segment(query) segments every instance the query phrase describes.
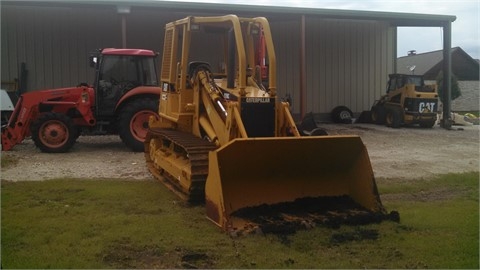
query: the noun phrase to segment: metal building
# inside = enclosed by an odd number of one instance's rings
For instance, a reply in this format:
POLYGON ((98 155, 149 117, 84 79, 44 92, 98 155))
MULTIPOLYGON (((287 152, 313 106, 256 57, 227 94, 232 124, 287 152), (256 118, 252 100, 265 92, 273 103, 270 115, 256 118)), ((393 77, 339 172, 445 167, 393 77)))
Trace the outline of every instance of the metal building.
POLYGON ((164 27, 167 22, 192 15, 198 16, 236 14, 240 16, 264 16, 270 21, 278 61, 277 72, 279 96, 291 95, 293 113, 297 118, 311 111, 321 118, 327 119, 332 108, 343 104, 356 113, 368 110, 374 101, 383 94, 389 73, 396 72, 396 31, 399 26, 417 26, 442 27, 444 31, 445 73, 449 75, 451 38, 451 23, 455 20, 455 16, 336 10, 316 8, 297 8, 220 4, 209 4, 144 0, 133 1, 1 1, 1 72, 2 88, 16 86, 28 91, 76 85, 81 82, 93 82, 93 72, 88 65, 88 54, 98 48, 113 47, 144 48, 162 52, 164 27))

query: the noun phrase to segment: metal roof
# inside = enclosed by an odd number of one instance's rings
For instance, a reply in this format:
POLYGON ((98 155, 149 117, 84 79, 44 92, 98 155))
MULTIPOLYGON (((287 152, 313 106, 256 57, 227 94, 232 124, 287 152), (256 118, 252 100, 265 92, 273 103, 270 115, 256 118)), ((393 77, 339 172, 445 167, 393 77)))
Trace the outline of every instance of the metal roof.
POLYGON ((118 0, 114 1, 110 0, 45 0, 43 1, 2 1, 2 5, 34 5, 51 6, 51 7, 79 5, 86 6, 121 6, 138 7, 159 8, 179 11, 223 13, 242 13, 257 14, 258 16, 277 15, 285 16, 300 15, 309 15, 332 19, 368 20, 385 21, 389 22, 393 26, 417 26, 442 27, 445 23, 449 23, 456 20, 456 16, 450 15, 441 15, 410 13, 387 12, 371 11, 347 10, 297 7, 271 6, 231 4, 208 3, 142 0, 135 1, 131 0, 118 0))
MULTIPOLYGON (((427 80, 435 80, 438 74, 442 70, 443 64, 443 50, 438 50, 419 54, 414 54, 406 56, 400 57, 397 60, 397 72, 408 74, 412 72, 408 69, 415 65, 414 73, 420 75, 424 75, 427 80)), ((479 62, 475 60, 459 47, 455 47, 451 49, 452 67, 452 72, 456 75, 459 80, 468 80, 479 81, 479 62)))

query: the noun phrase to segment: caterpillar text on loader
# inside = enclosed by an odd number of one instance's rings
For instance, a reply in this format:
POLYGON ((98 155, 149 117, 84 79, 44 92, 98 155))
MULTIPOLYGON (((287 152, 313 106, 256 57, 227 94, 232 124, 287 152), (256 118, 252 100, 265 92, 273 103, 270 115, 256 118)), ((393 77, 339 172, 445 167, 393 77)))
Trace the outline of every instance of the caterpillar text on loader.
POLYGON ((55 153, 68 151, 73 145, 80 134, 100 135, 111 134, 119 134, 123 142, 134 151, 143 151, 149 116, 158 117, 157 113, 160 88, 159 89, 155 61, 157 54, 150 50, 132 49, 115 49, 109 48, 101 50, 90 56, 90 65, 96 69, 96 77, 93 87, 83 83, 76 87, 44 90, 25 93, 21 95, 7 124, 2 127, 1 141, 3 150, 9 150, 29 136, 41 151, 55 153))
POLYGON ((371 109, 371 113, 372 121, 377 124, 385 124, 390 127, 397 128, 404 124, 409 125, 414 124, 418 124, 422 127, 428 128, 432 128, 437 120, 438 98, 437 87, 435 84, 431 85, 425 85, 423 76, 418 75, 390 74, 387 90, 387 94, 383 96, 375 102, 371 109))
POLYGON ((225 231, 244 232, 259 231, 267 232, 289 230, 320 224, 335 224, 354 220, 366 222, 381 219, 388 216, 381 204, 367 150, 358 136, 315 136, 301 137, 290 114, 288 103, 279 101, 276 91, 276 65, 275 52, 268 22, 264 17, 240 18, 234 15, 216 17, 189 17, 166 24, 161 78, 162 90, 159 109, 160 119, 150 118, 149 129, 145 143, 145 156, 150 172, 179 196, 190 202, 205 202, 207 217, 225 231), (255 56, 262 37, 266 48, 263 61, 267 63, 263 69, 255 56), (261 69, 268 70, 268 88, 263 86, 261 69))

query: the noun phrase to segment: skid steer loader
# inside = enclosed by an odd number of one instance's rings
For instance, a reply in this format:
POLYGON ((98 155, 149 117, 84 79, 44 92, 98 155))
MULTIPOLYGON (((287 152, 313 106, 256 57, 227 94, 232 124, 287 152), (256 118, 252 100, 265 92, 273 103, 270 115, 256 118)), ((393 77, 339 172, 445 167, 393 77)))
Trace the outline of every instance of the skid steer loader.
POLYGON ((374 103, 371 109, 371 115, 372 121, 376 124, 384 124, 393 128, 398 128, 402 125, 407 125, 418 124, 422 127, 427 128, 432 128, 437 120, 438 100, 437 86, 435 84, 429 85, 425 85, 423 75, 390 74, 387 90, 387 93, 374 103))
POLYGON ((225 231, 234 232, 248 232, 260 230, 264 232, 294 230, 320 224, 333 225, 354 220, 361 222, 378 221, 388 216, 380 200, 367 151, 359 136, 300 136, 289 110, 289 104, 279 100, 276 91, 276 58, 268 21, 264 17, 250 18, 240 18, 234 15, 216 17, 189 17, 166 24, 161 77, 162 89, 159 108, 159 119, 151 118, 145 144, 145 159, 150 172, 174 192, 189 202, 205 202, 207 217, 225 231), (268 71, 268 82, 263 83, 265 71, 268 71), (264 44, 266 50, 257 47, 264 44), (258 61, 266 63, 263 68, 258 61), (258 58, 258 51, 264 54, 258 58))

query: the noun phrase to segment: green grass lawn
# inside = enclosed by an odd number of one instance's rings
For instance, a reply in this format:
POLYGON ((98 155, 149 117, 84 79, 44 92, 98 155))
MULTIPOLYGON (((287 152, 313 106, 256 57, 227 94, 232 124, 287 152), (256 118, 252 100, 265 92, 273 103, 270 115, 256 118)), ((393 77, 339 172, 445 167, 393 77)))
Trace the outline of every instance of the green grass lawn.
POLYGON ((400 211, 401 223, 387 222, 362 226, 342 226, 339 230, 320 227, 286 236, 276 235, 251 235, 233 238, 224 233, 205 218, 203 206, 187 206, 159 183, 153 181, 57 180, 38 182, 1 182, 1 262, 3 268, 239 268, 472 268, 479 269, 479 173, 470 173, 446 175, 436 179, 391 184, 380 179, 378 183, 384 206, 390 211, 395 210, 400 211))

